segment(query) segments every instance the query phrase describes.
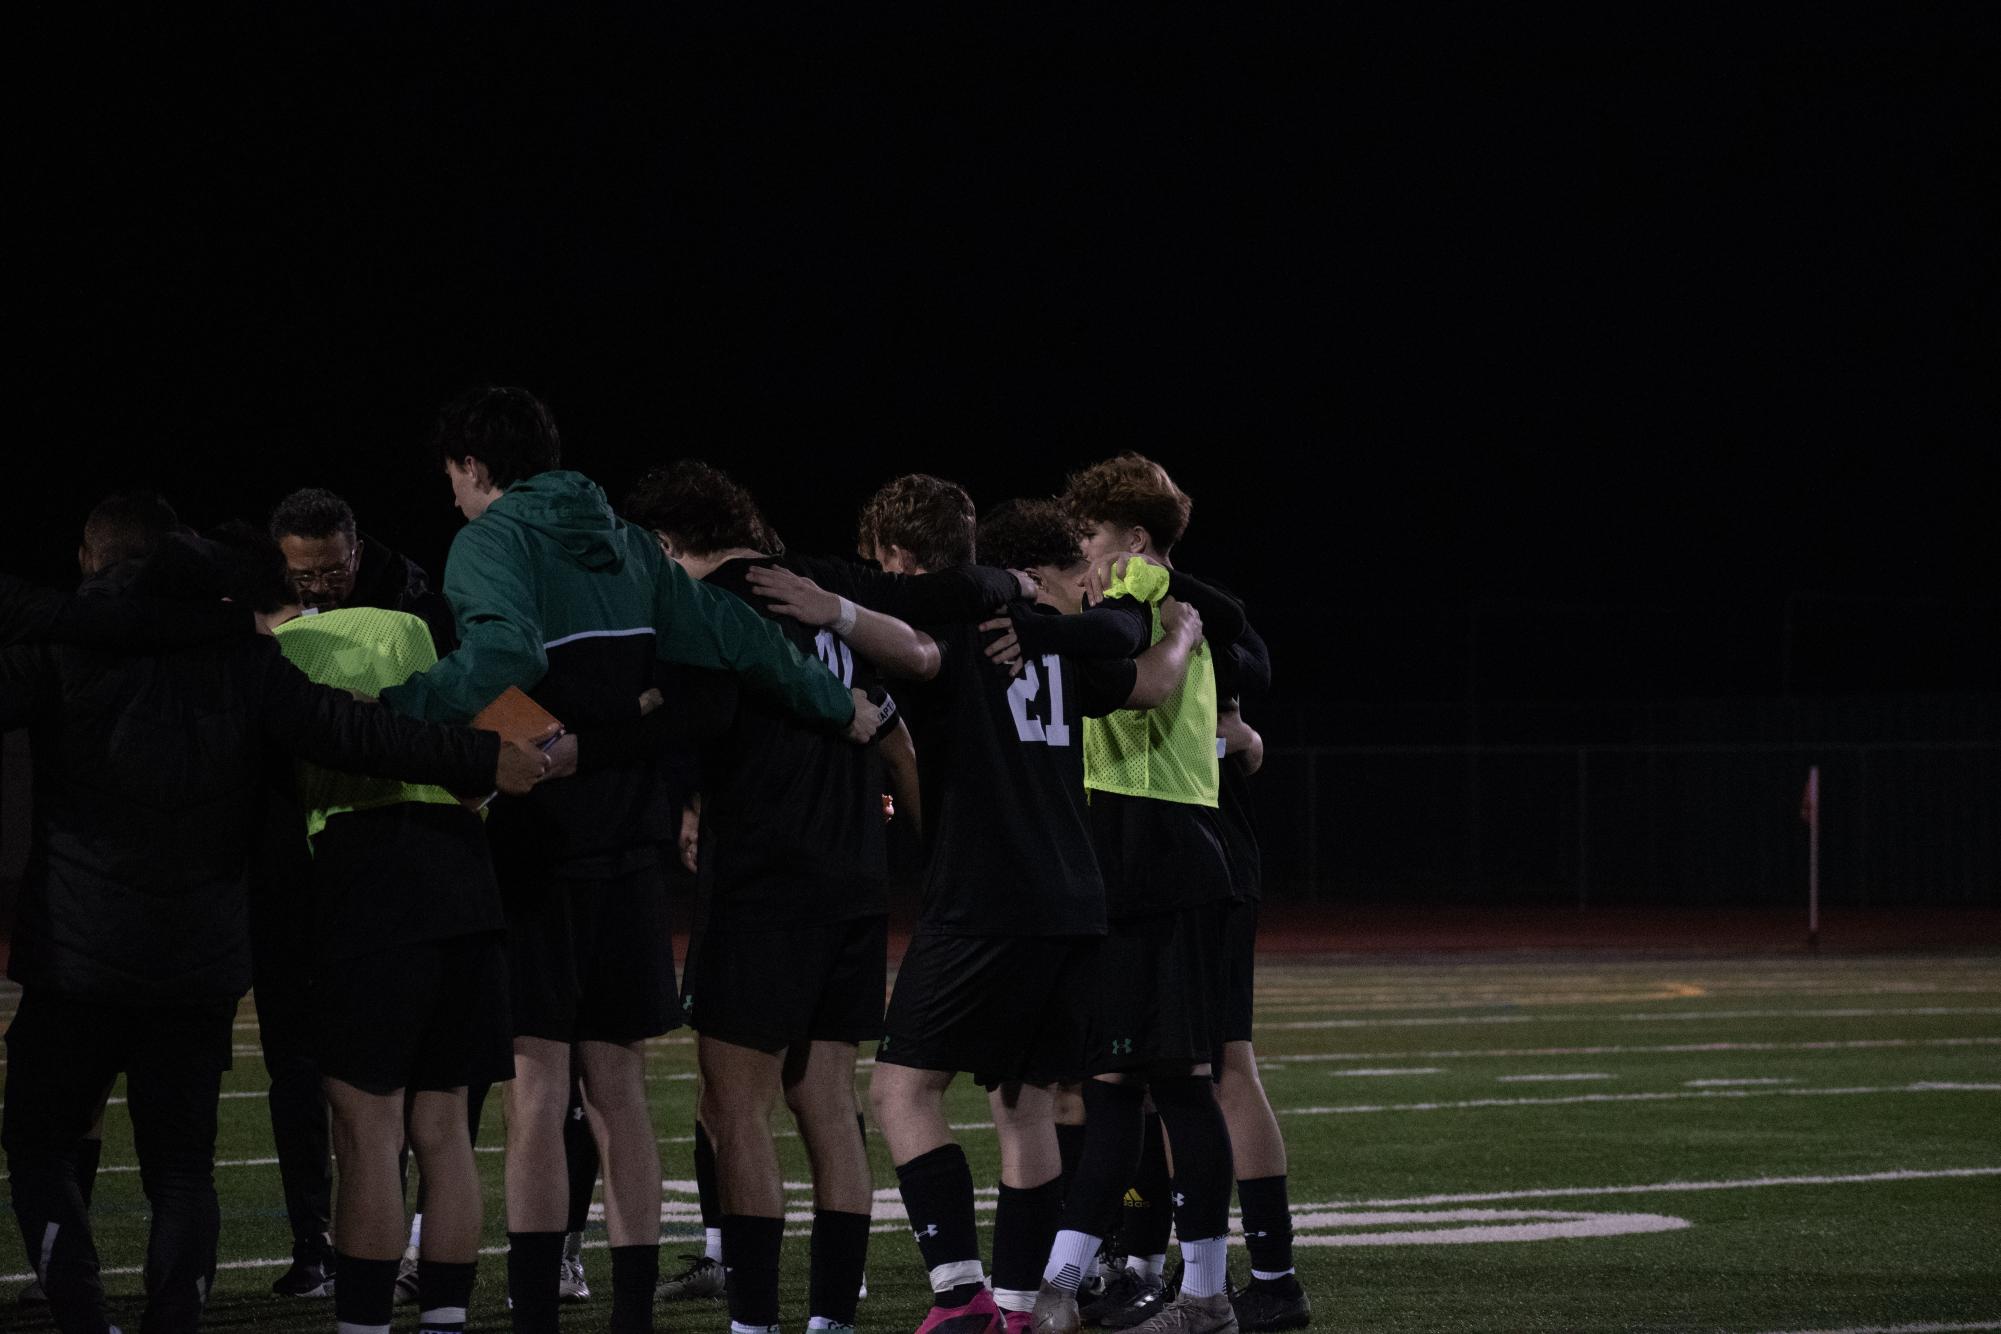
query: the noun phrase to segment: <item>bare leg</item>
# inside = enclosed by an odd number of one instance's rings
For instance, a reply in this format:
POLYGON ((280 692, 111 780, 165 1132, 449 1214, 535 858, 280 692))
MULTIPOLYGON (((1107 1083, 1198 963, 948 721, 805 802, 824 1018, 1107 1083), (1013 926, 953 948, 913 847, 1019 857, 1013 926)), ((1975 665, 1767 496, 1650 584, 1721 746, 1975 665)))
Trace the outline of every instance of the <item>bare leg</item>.
MULTIPOLYGON (((607 1227, 612 1247, 658 1245, 660 1230, 661 1178, 658 1147, 646 1102, 643 1043, 620 1044, 586 1040, 579 1044, 585 1106, 597 1139, 602 1167, 607 1227)), ((560 1118, 557 1137, 558 1204, 553 1230, 562 1230, 567 1220, 568 1183, 560 1148, 560 1118)), ((567 1106, 567 1085, 562 1099, 567 1106)))
POLYGON ((872 1183, 865 1146, 856 1130, 857 1109, 853 1081, 857 1050, 853 1044, 818 1041, 788 1051, 783 1074, 785 1098, 802 1135, 810 1158, 816 1209, 869 1214, 872 1201, 872 1183))
POLYGON ((879 1063, 872 1074, 870 1094, 876 1121, 888 1143, 895 1163, 901 1165, 954 1141, 943 1109, 943 1096, 953 1077, 952 1073, 879 1063))
POLYGON ((569 1095, 570 1047, 565 1043, 531 1037, 515 1037, 515 1078, 504 1085, 506 1124, 505 1182, 508 1231, 519 1233, 562 1232, 566 1221, 568 1186, 562 1131, 569 1095))
POLYGON ((1060 1169, 1060 1157, 1054 1126, 1054 1096, 1048 1087, 1009 1082, 996 1088, 988 1094, 1001 1149, 1001 1185, 1019 1189, 1032 1189, 1058 1177, 1060 1169))
POLYGON ((1217 1093, 1229 1131, 1236 1179, 1244 1180, 1283 1175, 1287 1172, 1287 1157, 1282 1133, 1259 1078, 1252 1042, 1238 1041, 1225 1044, 1222 1074, 1217 1093))
POLYGON ((401 1090, 387 1095, 369 1093, 329 1076, 323 1083, 333 1115, 333 1138, 339 1171, 335 1208, 335 1230, 343 1254, 362 1260, 396 1260, 402 1255, 406 1224, 397 1158, 403 1137, 405 1096, 401 1090))
POLYGON ((465 1089, 448 1091, 421 1091, 412 1095, 408 1129, 427 1195, 427 1210, 421 1245, 422 1258, 452 1264, 475 1263, 480 1239, 482 1198, 468 1127, 465 1089))
POLYGON ((701 1070, 700 1117, 715 1148, 720 1203, 724 1214, 782 1219, 784 1210, 780 1175, 769 1119, 780 1092, 781 1056, 703 1036, 698 1039, 698 1058, 701 1070))

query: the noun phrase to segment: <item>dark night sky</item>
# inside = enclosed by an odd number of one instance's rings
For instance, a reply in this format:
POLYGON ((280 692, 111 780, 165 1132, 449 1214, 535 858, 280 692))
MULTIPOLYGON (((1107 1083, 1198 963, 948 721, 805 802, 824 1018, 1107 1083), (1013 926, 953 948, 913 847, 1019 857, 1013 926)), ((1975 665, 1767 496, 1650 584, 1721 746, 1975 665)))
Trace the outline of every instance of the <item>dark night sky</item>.
POLYGON ((739 474, 797 548, 846 549, 859 500, 894 473, 918 467, 961 479, 981 503, 1056 489, 1067 469, 1127 446, 1165 461, 1198 502, 1183 560, 1245 591, 1293 689, 1364 700, 1463 697, 1469 625, 1478 629, 1481 694, 1609 697, 1777 691, 1787 595, 1794 595, 1794 687, 1823 690, 1992 688, 2001 549, 1972 457, 1994 449, 1996 117, 1982 90, 2000 55, 1977 10, 1695 7, 1337 6, 1303 27, 1251 21, 1234 6, 871 9, 512 6, 467 10, 289 6, 134 21, 51 9, 17 33, 9 213, 16 356, 9 455, 34 485, 8 538, 7 567, 62 579, 82 512, 111 486, 157 484, 195 524, 262 510, 296 484, 330 484, 355 500, 364 524, 437 568, 457 521, 421 440, 439 401, 482 380, 528 384, 556 408, 572 464, 619 491, 649 461, 696 453, 739 474))

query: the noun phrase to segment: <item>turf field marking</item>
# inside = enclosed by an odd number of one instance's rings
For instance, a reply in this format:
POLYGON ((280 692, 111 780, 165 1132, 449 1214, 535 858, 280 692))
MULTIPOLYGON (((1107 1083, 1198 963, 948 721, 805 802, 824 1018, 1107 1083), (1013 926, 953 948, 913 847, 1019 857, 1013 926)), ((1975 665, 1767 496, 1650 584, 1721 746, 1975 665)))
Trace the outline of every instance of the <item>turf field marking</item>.
POLYGON ((1477 1226, 1420 1228, 1396 1231, 1294 1234, 1294 1245, 1315 1247, 1468 1244, 1629 1235, 1680 1230, 1692 1226, 1689 1220, 1659 1214, 1464 1209, 1456 1210, 1294 1214, 1294 1228, 1365 1227, 1397 1223, 1422 1224, 1469 1223, 1477 1226))
POLYGON ((1712 1078, 1683 1081, 1685 1086, 1694 1088, 1725 1087, 1776 1086, 1798 1083, 1796 1078, 1712 1078))
POLYGON ((1915 1323, 1884 1326, 1869 1326, 1814 1330, 1777 1331, 1772 1334, 1950 1334, 1961 1331, 1990 1331, 2001 1330, 2001 1319, 1963 1323, 1915 1323))
POLYGON ((1776 1096, 1830 1096, 1946 1092, 2001 1092, 2001 1083, 1957 1083, 1920 1082, 1896 1086, 1865 1086, 1838 1088, 1812 1088, 1704 1089, 1681 1092, 1649 1092, 1610 1094, 1585 1094, 1545 1098, 1489 1098, 1442 1102, 1425 1102, 1394 1104, 1364 1104, 1274 1109, 1280 1116, 1310 1116, 1390 1112, 1404 1112, 1712 1099, 1742 1099, 1776 1096))
POLYGON ((1299 1210, 1359 1208, 1383 1208, 1546 1199, 1582 1198, 1663 1193, 1686 1193, 1801 1186, 1871 1184, 1931 1180, 2001 1177, 2001 1165, 1969 1168, 1884 1170, 1879 1172, 1832 1175, 1800 1175, 1700 1181, 1680 1181, 1614 1186, 1548 1188, 1311 1203, 1294 1206, 1299 1210))
POLYGON ((1361 1068, 1334 1070, 1326 1072, 1330 1077, 1378 1077, 1437 1074, 1443 1072, 1440 1067, 1414 1067, 1412 1068, 1361 1068))
POLYGON ((1292 1021, 1255 1025, 1259 1028, 1279 1030, 1546 1023, 1709 1021, 1731 1019, 1882 1018, 1900 1016, 2001 1016, 2001 1007, 1894 1007, 1884 1008, 1794 1009, 1640 1012, 1617 1014, 1514 1014, 1446 1017, 1362 1018, 1292 1021))
POLYGON ((1393 1057, 1425 1059, 1448 1059, 1498 1057, 1705 1053, 1741 1051, 1810 1051, 1926 1047, 2001 1046, 2001 1037, 1977 1037, 1872 1039, 1835 1041, 1763 1042, 1733 1041, 1685 1044, 1460 1049, 1411 1052, 1344 1052, 1258 1056, 1260 1063, 1307 1063, 1393 1057))
POLYGON ((1613 1074, 1598 1072, 1575 1072, 1573 1073, 1538 1073, 1496 1076, 1496 1082, 1511 1083, 1577 1082, 1609 1080, 1615 1078, 1613 1074))

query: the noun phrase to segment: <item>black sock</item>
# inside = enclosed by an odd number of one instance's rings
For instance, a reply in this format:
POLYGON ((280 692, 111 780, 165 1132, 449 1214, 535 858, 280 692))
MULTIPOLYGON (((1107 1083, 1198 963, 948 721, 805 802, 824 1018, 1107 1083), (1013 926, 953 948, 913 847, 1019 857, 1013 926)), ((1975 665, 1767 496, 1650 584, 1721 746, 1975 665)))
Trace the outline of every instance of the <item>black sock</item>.
POLYGON ((1059 1123, 1055 1126, 1061 1165, 1059 1179, 1066 1198, 1082 1155, 1087 1132, 1084 1123, 1074 1125, 1059 1123))
POLYGON ((612 1276, 612 1305, 609 1327, 611 1334, 652 1334, 654 1294, 659 1272, 659 1245, 611 1246, 612 1276))
POLYGON ((963 1301, 945 1300, 970 1285, 974 1292, 963 1299, 970 1302, 979 1285, 979 1246, 975 1224, 973 1182, 963 1150, 956 1144, 946 1144, 896 1168, 909 1222, 941 1306, 964 1305, 963 1301))
POLYGON ((1173 1208, 1161 1118, 1156 1112, 1145 1116, 1143 1145, 1138 1169, 1131 1186, 1124 1195, 1117 1251, 1132 1256, 1150 1257, 1165 1254, 1173 1223, 1173 1208))
POLYGON ((992 1256, 993 1288, 1034 1294, 1040 1286, 1044 1266, 1048 1260, 1062 1206, 1062 1182, 1054 1178, 1038 1187, 1016 1188, 1001 1183, 994 1224, 992 1256))
POLYGON ((95 1181, 99 1166, 102 1148, 102 1140, 86 1138, 78 1143, 75 1155, 75 1179, 77 1191, 86 1210, 90 1207, 95 1181))
POLYGON ((705 1229, 718 1228, 722 1214, 719 1197, 716 1160, 713 1145, 703 1124, 698 1120, 695 1127, 694 1164, 702 1224, 705 1229))
POLYGON ((335 1314, 338 1322, 367 1327, 386 1327, 391 1323, 394 1303, 394 1285, 399 1264, 398 1260, 367 1260, 336 1252, 335 1265, 335 1314))
POLYGON ((509 1232, 507 1261, 508 1291, 512 1304, 513 1329, 518 1334, 555 1334, 559 1329, 559 1285, 564 1236, 563 1232, 509 1232))
POLYGON ((1238 1190, 1243 1216, 1243 1227, 1252 1270, 1265 1273, 1283 1273, 1294 1268, 1292 1241, 1293 1234, 1286 1175, 1279 1175, 1238 1181, 1238 1190))
POLYGON ((566 1223, 566 1230, 573 1233, 583 1231, 587 1224, 599 1166, 598 1150, 589 1122, 580 1103, 575 1103, 566 1115, 563 1135, 569 1191, 569 1213, 566 1223))
POLYGON ((452 1263, 426 1258, 420 1264, 418 1272, 419 1296, 419 1334, 461 1334, 466 1325, 468 1310, 475 1280, 476 1262, 452 1263))
POLYGON ((1209 1076, 1181 1076, 1152 1081, 1150 1091, 1176 1155, 1172 1182, 1175 1220, 1182 1243, 1227 1236, 1232 1160, 1227 1127, 1209 1076))
POLYGON ((1116 1231, 1123 1192, 1132 1180, 1143 1141, 1142 1114, 1145 1092, 1142 1086, 1093 1079, 1085 1081, 1083 1094, 1087 1110, 1085 1146, 1063 1206, 1059 1228, 1103 1239, 1116 1231))
POLYGON ((866 1265, 871 1219, 869 1214, 816 1209, 812 1226, 809 1287, 809 1317, 820 1317, 836 1325, 855 1325, 859 1291, 866 1265))
POLYGON ((727 1214, 721 1216, 728 1305, 732 1322, 763 1328, 779 1323, 779 1269, 784 1226, 783 1219, 727 1214))

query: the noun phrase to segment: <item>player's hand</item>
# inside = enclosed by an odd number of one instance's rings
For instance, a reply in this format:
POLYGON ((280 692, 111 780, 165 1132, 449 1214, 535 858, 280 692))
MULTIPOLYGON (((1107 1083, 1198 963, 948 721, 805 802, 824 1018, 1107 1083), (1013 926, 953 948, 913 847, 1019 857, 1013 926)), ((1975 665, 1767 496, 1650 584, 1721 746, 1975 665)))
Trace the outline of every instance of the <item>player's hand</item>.
POLYGON ((772 603, 772 610, 811 626, 822 627, 833 625, 840 617, 842 598, 825 590, 812 580, 782 567, 757 565, 748 569, 747 578, 756 592, 772 603))
POLYGON ((1038 596, 1040 589, 1040 580, 1030 572, 1018 569, 1009 569, 1008 573, 1014 576, 1017 582, 1019 597, 1032 600, 1038 596))
POLYGON ((1021 674, 1022 652, 1018 635, 1011 616, 1003 615, 981 623, 979 629, 983 632, 1000 632, 984 649, 989 659, 1008 668, 1011 675, 1017 677, 1021 674))
POLYGON ((681 816, 678 843, 679 854, 683 866, 692 874, 697 873, 700 818, 699 808, 692 804, 684 807, 681 816))
POLYGON ((850 690, 854 705, 854 715, 846 730, 847 740, 859 745, 868 744, 874 737, 881 724, 881 710, 862 690, 850 690))
POLYGON ((496 768, 495 786, 498 791, 513 796, 524 796, 546 775, 550 767, 550 757, 539 747, 519 740, 502 743, 496 768))
POLYGON ((558 779, 572 776, 577 772, 578 760, 578 744, 576 735, 565 733, 549 745, 546 752, 550 762, 548 771, 542 776, 547 779, 558 779))
POLYGON ((1202 635, 1202 620, 1198 611, 1191 605, 1178 601, 1170 596, 1162 599, 1158 610, 1165 637, 1184 636, 1191 644, 1202 635))
POLYGON ((643 718, 659 708, 664 704, 664 694, 657 688, 649 688, 638 697, 639 716, 643 718))

